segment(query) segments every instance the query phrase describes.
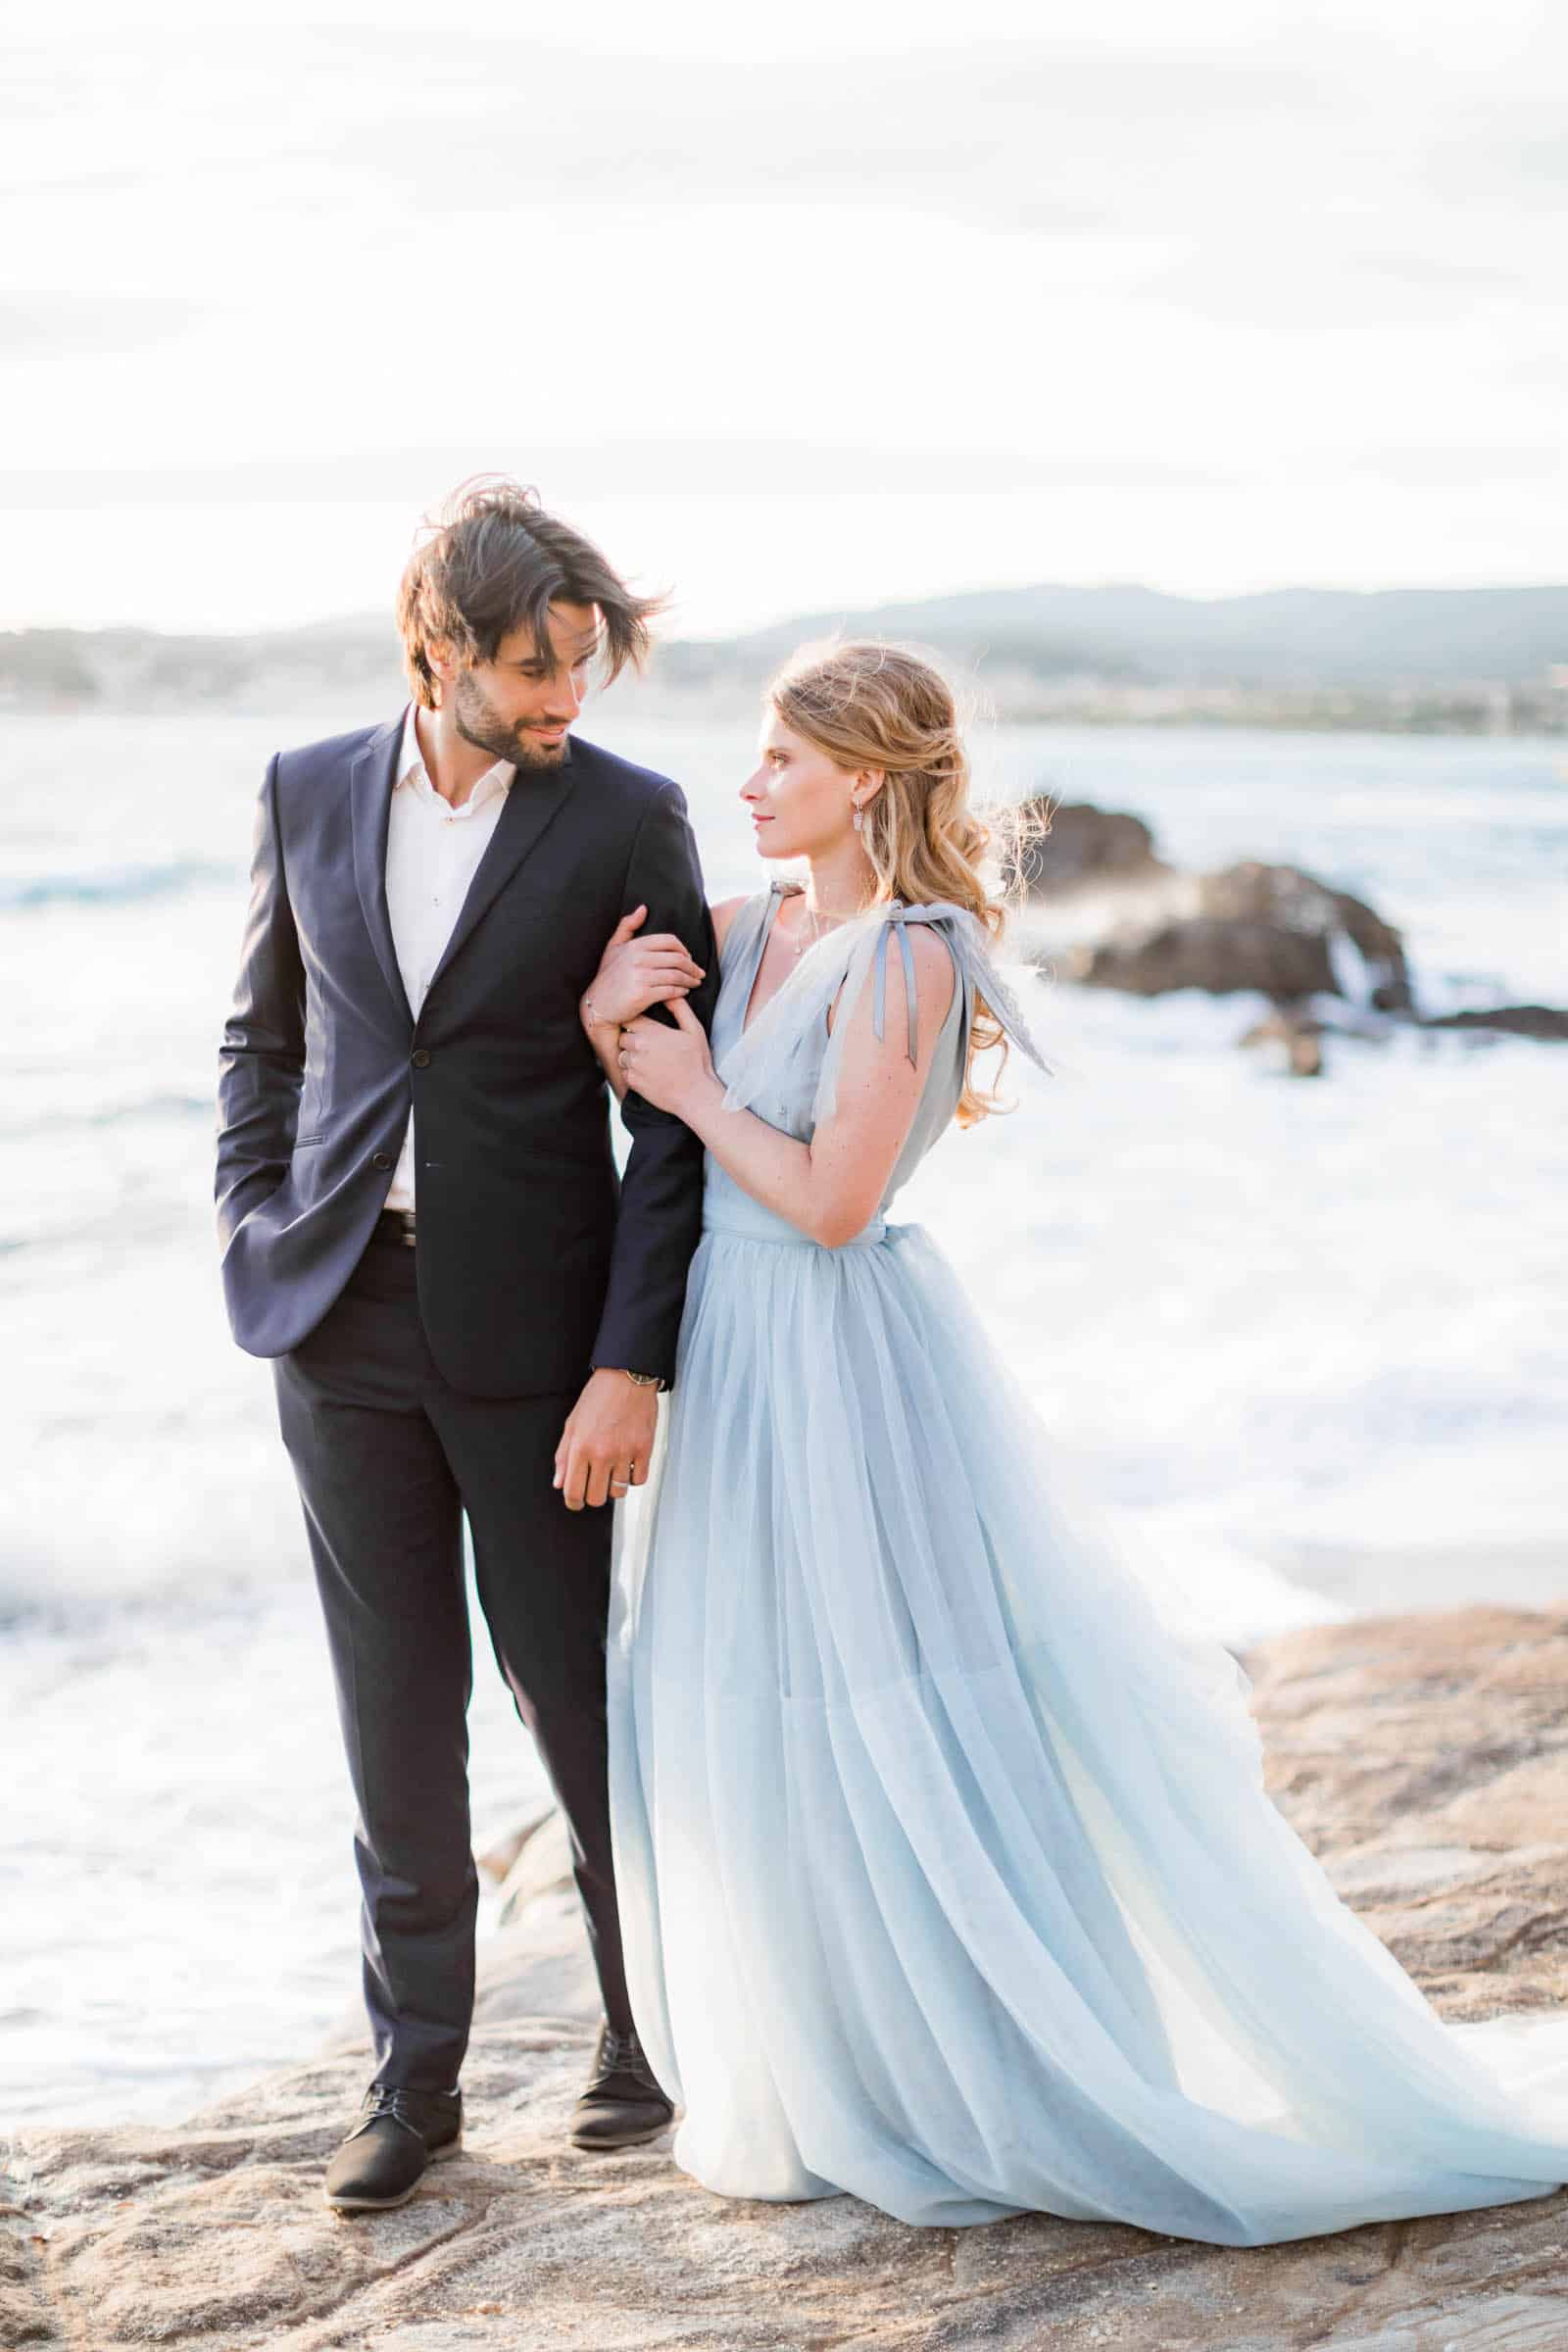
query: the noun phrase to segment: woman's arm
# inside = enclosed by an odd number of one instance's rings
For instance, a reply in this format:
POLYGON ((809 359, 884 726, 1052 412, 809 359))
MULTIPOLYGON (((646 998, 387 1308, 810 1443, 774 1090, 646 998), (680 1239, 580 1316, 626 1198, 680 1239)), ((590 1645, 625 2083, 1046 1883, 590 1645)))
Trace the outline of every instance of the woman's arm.
POLYGON ((923 926, 906 933, 914 960, 918 1018, 916 1062, 908 1061, 906 982, 900 956, 888 956, 884 1035, 877 1039, 872 1020, 873 990, 865 986, 851 1015, 837 1084, 837 1107, 806 1143, 787 1136, 747 1110, 725 1111, 723 1084, 713 1071, 702 1029, 683 1002, 674 1004, 675 1029, 643 1020, 631 1024, 622 1041, 630 1085, 685 1121, 745 1192, 823 1247, 839 1248, 863 1229, 875 1212, 909 1131, 957 979, 952 956, 938 934, 923 926))
MULTIPOLYGON (((628 1089, 616 1056, 620 1028, 657 1003, 670 1004, 683 997, 706 976, 674 934, 654 934, 644 939, 636 936, 647 913, 646 906, 637 906, 620 921, 606 947, 597 975, 579 1003, 579 1018, 606 1077, 619 1101, 628 1089)), ((730 920, 744 900, 736 897, 710 907, 716 948, 720 948, 730 920)))
POLYGON ((578 1002, 579 1018, 589 1043, 617 1101, 622 1101, 628 1088, 616 1054, 622 1020, 604 1009, 613 999, 611 983, 615 958, 631 942, 648 909, 640 905, 620 920, 606 946, 594 980, 578 1002))

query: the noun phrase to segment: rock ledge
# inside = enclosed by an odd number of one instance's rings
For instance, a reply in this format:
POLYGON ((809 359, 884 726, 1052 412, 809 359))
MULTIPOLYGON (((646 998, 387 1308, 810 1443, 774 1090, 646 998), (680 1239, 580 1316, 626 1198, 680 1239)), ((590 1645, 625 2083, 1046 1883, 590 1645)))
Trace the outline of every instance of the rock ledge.
MULTIPOLYGON (((489 1947, 467 2087, 468 2143, 399 2212, 344 2224, 322 2207, 318 2176, 368 2073, 365 2047, 345 2046, 171 2129, 27 2132, 14 2142, 0 2219, 0 2345, 201 2351, 637 2352, 658 2347, 771 2352, 860 2346, 895 2352, 1106 2347, 1118 2352, 1558 2352, 1568 2341, 1567 2196, 1244 2253, 1036 2217, 970 2230, 912 2230, 848 2198, 798 2207, 712 2199, 674 2171, 663 2141, 612 2160, 570 2151, 563 2129, 593 2040, 586 1959, 561 1877, 564 1845, 549 1823, 529 1837, 514 1863, 513 1923, 489 1947)), ((1568 1615, 1477 1610, 1339 1625, 1278 1640, 1250 1658, 1277 1799, 1445 2014, 1463 2019, 1568 2002, 1568 1615)))

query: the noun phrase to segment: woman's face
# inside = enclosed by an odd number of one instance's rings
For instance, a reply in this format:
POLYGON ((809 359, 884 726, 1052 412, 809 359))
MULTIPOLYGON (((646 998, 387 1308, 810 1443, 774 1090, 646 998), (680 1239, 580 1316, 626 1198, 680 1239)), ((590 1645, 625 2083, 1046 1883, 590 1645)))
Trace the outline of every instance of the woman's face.
POLYGON ((840 768, 822 751, 795 732, 769 708, 760 737, 760 763, 739 794, 752 816, 758 852, 767 858, 819 858, 841 847, 853 830, 853 794, 859 784, 858 772, 840 768))

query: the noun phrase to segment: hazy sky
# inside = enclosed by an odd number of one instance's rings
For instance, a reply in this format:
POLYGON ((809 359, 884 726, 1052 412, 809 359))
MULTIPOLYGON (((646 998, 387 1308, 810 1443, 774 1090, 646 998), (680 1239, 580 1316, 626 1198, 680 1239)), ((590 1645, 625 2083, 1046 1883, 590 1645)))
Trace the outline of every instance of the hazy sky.
POLYGON ((284 0, 250 21, 196 8, 119 17, 51 6, 2 41, 0 169, 9 208, 0 289, 6 559, 0 624, 279 625, 386 605, 419 511, 474 469, 520 471, 645 583, 673 586, 682 628, 714 633, 804 609, 1008 581, 1131 579, 1205 595, 1285 583, 1467 583, 1565 577, 1567 359, 1562 293, 1568 245, 1568 19, 1556 0, 1097 0, 1093 7, 791 2, 787 9, 596 0, 579 8, 338 6, 328 26, 284 0))

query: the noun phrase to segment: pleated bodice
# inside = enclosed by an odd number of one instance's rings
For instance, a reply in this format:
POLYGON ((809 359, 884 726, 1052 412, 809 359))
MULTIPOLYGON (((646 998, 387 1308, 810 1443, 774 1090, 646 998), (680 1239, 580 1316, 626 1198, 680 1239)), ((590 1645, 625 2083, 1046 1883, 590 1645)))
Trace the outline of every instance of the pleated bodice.
MULTIPOLYGON (((750 1025, 746 1017, 777 907, 798 885, 777 880, 736 909, 720 953, 720 985, 710 1041, 715 1070, 726 1081, 766 1019, 774 1032, 751 1077, 748 1105, 770 1125, 802 1141, 809 1140, 820 1117, 823 1069, 833 1044, 828 1012, 840 986, 846 1011, 858 958, 871 979, 877 1035, 883 1034, 887 960, 897 938, 904 956, 911 1059, 917 1014, 913 962, 903 935, 907 921, 923 922, 943 936, 942 913, 956 917, 957 909, 911 909, 895 901, 819 941, 750 1025), (819 959, 825 975, 813 989, 796 991, 807 965, 819 959), (784 1000, 799 992, 799 1005, 784 1000), (823 996, 834 974, 833 995, 823 996)), ((889 1208, 900 1190, 952 1121, 964 1084, 967 1039, 973 1015, 974 980, 962 956, 955 956, 956 985, 912 1124, 873 1220, 846 1247, 872 1246, 884 1236, 889 1208)), ((808 1248, 818 1246, 742 1190, 710 1152, 705 1163, 705 1227, 808 1248)))

